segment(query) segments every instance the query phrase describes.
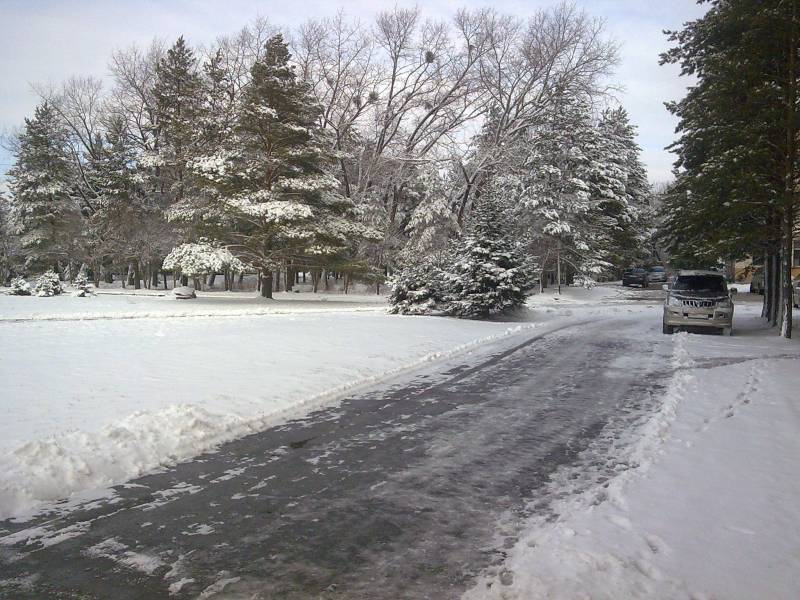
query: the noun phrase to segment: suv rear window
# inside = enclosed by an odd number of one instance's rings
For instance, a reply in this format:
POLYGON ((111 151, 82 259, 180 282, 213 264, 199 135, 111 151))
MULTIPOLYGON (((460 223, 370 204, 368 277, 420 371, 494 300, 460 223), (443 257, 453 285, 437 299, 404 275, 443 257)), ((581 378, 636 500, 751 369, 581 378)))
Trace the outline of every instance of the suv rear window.
POLYGON ((651 272, 664 272, 665 269, 662 267, 652 267, 651 270, 651 272))
POLYGON ((679 291, 711 292, 724 294, 727 290, 724 278, 719 276, 705 275, 677 276, 672 289, 679 291))

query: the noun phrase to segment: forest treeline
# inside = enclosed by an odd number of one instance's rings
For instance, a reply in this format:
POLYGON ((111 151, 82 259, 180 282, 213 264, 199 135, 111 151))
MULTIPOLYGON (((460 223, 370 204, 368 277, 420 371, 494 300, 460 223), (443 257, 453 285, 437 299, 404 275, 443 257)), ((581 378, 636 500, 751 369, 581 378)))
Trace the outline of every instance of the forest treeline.
POLYGON ((510 288, 527 287, 553 269, 591 280, 648 258, 652 233, 651 192, 627 112, 613 102, 612 78, 618 48, 603 32, 602 23, 566 3, 522 19, 489 9, 459 10, 450 22, 425 21, 419 10, 398 8, 380 13, 372 23, 359 23, 340 14, 281 32, 263 18, 202 48, 184 40, 116 50, 109 59, 109 80, 75 76, 62 84, 36 87, 41 101, 14 142, 15 163, 8 175, 10 192, 2 204, 3 276, 32 275, 52 268, 65 279, 83 271, 97 282, 122 278, 136 287, 166 284, 166 271, 190 278, 221 272, 227 288, 241 272, 259 273, 263 295, 270 296, 275 281, 290 286, 299 272, 316 279, 331 271, 364 281, 381 282, 389 273, 412 294, 402 301, 413 304, 432 276, 453 282, 477 276, 468 261, 486 262, 487 251, 497 265, 492 277, 514 268, 510 288), (481 234, 499 238, 491 249, 481 248, 481 234))

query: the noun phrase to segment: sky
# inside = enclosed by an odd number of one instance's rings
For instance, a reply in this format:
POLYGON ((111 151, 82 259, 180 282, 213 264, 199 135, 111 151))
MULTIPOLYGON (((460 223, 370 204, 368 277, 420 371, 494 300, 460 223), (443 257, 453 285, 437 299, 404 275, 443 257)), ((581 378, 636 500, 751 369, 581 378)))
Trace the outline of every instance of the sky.
MULTIPOLYGON (((330 16, 341 8, 348 15, 368 23, 378 11, 398 6, 415 6, 413 2, 398 0, 299 0, 278 2, 269 0, 0 0, 0 133, 12 132, 21 126, 25 117, 31 115, 37 102, 30 84, 58 83, 74 75, 108 76, 108 59, 114 49, 134 45, 147 46, 155 36, 171 42, 181 34, 194 45, 207 44, 220 35, 234 32, 258 16, 266 17, 277 27, 292 28, 310 17, 330 16)), ((659 53, 668 48, 664 29, 678 29, 685 22, 701 16, 705 9, 693 0, 575 0, 575 4, 591 15, 604 19, 609 36, 620 44, 620 61, 613 82, 622 88, 615 97, 628 111, 638 130, 638 138, 651 183, 670 181, 673 156, 664 149, 673 140, 676 121, 666 110, 663 103, 683 96, 688 80, 679 77, 676 66, 658 66, 659 53)), ((436 19, 450 18, 459 7, 473 8, 490 5, 500 12, 525 17, 556 2, 547 0, 427 0, 419 4, 424 16, 436 19)), ((0 180, 10 167, 14 158, 0 148, 0 180)))

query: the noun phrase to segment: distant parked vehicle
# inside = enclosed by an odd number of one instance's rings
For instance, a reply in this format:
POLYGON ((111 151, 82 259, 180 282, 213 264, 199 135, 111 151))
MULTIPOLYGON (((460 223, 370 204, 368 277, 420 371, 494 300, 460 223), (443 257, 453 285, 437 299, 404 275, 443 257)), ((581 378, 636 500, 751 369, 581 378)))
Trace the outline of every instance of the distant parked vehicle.
POLYGON ((750 288, 750 292, 762 295, 765 293, 764 284, 764 272, 762 267, 756 267, 753 272, 751 279, 750 288))
POLYGON ((649 275, 646 269, 638 267, 627 269, 623 272, 622 281, 623 286, 639 285, 643 288, 647 288, 649 285, 649 275))
POLYGON ((656 283, 666 283, 667 279, 667 275, 665 267, 660 266, 655 266, 650 268, 648 276, 649 282, 656 283))
POLYGON ((672 334, 678 327, 699 327, 720 329, 725 336, 731 334, 734 309, 733 299, 736 289, 728 290, 724 277, 719 272, 709 271, 689 270, 679 272, 671 287, 664 285, 664 289, 668 291, 663 310, 663 333, 672 334))
POLYGON ((793 304, 795 308, 800 308, 800 276, 792 281, 793 295, 793 304))

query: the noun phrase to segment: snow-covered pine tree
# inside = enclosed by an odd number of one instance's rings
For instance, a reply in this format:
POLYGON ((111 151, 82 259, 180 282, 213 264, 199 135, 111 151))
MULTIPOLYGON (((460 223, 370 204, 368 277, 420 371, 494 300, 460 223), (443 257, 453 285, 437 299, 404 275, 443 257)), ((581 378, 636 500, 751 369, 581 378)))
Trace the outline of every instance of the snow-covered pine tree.
POLYGON ((641 150, 635 140, 635 127, 631 124, 627 113, 623 107, 603 111, 597 125, 599 138, 597 146, 597 159, 598 167, 591 182, 592 191, 608 229, 607 235, 610 243, 607 249, 609 259, 616 264, 623 266, 637 263, 646 259, 646 242, 650 228, 649 217, 649 205, 650 191, 645 168, 640 159, 641 150))
POLYGON ((80 297, 93 296, 92 285, 89 281, 85 268, 81 268, 81 269, 73 281, 73 286, 77 289, 76 295, 80 297))
POLYGON ((35 295, 41 297, 48 297, 63 294, 63 288, 58 275, 53 270, 49 270, 41 275, 36 281, 34 292, 35 295))
POLYGON ((214 219, 206 222, 209 235, 223 240, 231 251, 260 270, 262 296, 272 296, 272 271, 282 265, 301 265, 313 269, 344 259, 353 240, 372 235, 371 231, 356 220, 352 203, 338 193, 338 181, 326 172, 331 160, 319 124, 320 109, 310 93, 309 86, 297 78, 294 68, 289 64, 290 54, 281 34, 268 40, 259 60, 252 66, 250 83, 244 92, 231 142, 193 161, 192 169, 216 190, 214 219))
POLYGON ((436 254, 421 254, 414 256, 407 256, 406 261, 398 267, 389 281, 390 293, 388 300, 391 306, 389 312, 393 314, 416 315, 428 315, 446 311, 446 304, 448 297, 448 287, 449 276, 444 267, 452 261, 447 254, 441 252, 436 254))
POLYGON ((404 262, 433 253, 440 253, 447 248, 451 240, 458 232, 458 225, 449 193, 454 185, 433 166, 421 171, 414 182, 414 191, 419 197, 416 205, 405 220, 404 232, 408 239, 400 254, 400 260, 404 262))
POLYGON ((200 113, 200 103, 201 81, 197 69, 197 61, 192 50, 181 36, 167 52, 166 56, 160 60, 156 68, 156 79, 153 91, 156 113, 155 131, 157 164, 159 171, 159 193, 167 195, 164 199, 166 206, 173 201, 181 201, 186 194, 188 185, 186 164, 194 154, 197 135, 197 119, 200 113))
POLYGON ((516 243, 512 238, 507 208, 498 193, 483 193, 471 212, 467 232, 456 245, 453 255, 454 263, 449 270, 447 285, 448 312, 455 316, 471 318, 486 318, 492 315, 509 311, 525 303, 524 289, 527 280, 523 268, 523 261, 516 243))
POLYGON ((126 260, 136 256, 135 245, 145 237, 152 217, 147 209, 140 175, 137 171, 135 159, 136 155, 125 134, 125 123, 120 117, 111 117, 108 123, 105 139, 95 145, 97 151, 88 159, 84 176, 96 194, 93 213, 89 217, 87 232, 93 246, 95 259, 92 266, 96 278, 99 276, 104 260, 126 260))
POLYGON ((0 282, 7 282, 14 272, 13 265, 18 244, 16 237, 12 234, 10 200, 4 192, 0 189, 0 282))
POLYGON ((8 173, 10 190, 12 195, 11 212, 12 229, 20 236, 21 246, 25 254, 27 264, 34 267, 57 266, 58 261, 66 257, 73 242, 79 236, 82 220, 80 212, 72 194, 74 174, 66 152, 66 133, 52 105, 45 101, 36 108, 34 118, 25 120, 25 131, 20 135, 15 164, 8 173))
POLYGON ((498 178, 504 181, 517 202, 518 231, 526 240, 530 250, 539 257, 540 269, 555 269, 561 278, 562 267, 569 267, 574 272, 590 276, 610 267, 608 256, 610 223, 599 208, 599 198, 591 186, 603 169, 598 135, 589 105, 580 99, 564 98, 552 106, 540 123, 529 128, 510 150, 507 163, 500 168, 498 178))
POLYGON ((24 278, 20 277, 16 277, 11 280, 9 294, 12 295, 16 295, 27 296, 31 295, 31 289, 30 285, 24 278))

